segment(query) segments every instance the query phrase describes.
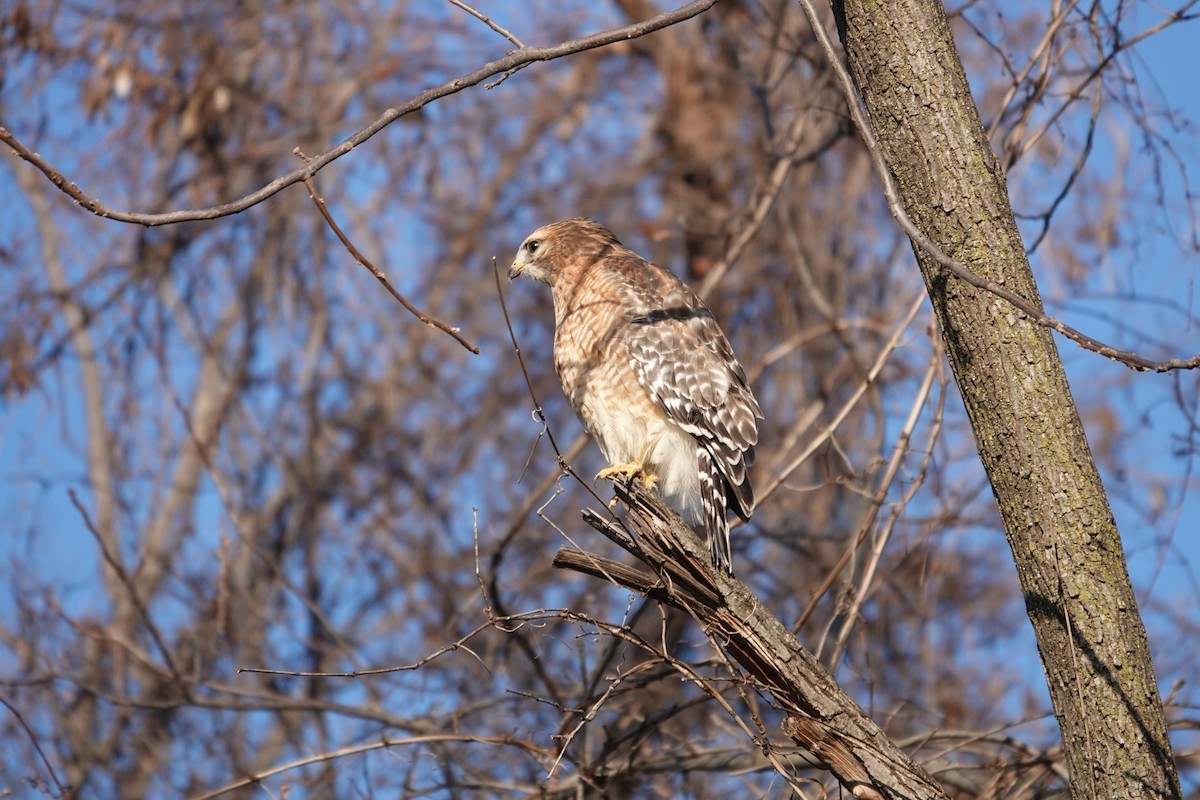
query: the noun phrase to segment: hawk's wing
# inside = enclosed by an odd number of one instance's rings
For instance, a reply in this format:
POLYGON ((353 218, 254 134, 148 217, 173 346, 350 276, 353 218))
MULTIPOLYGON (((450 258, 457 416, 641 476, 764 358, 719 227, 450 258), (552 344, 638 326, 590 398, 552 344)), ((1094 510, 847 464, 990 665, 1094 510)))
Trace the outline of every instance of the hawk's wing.
POLYGON ((642 269, 624 269, 631 310, 627 333, 628 346, 640 384, 678 425, 696 438, 707 454, 702 454, 701 467, 709 460, 724 480, 736 513, 747 519, 754 506, 753 493, 745 471, 753 463, 753 447, 757 441, 757 421, 762 413, 747 384, 746 376, 722 330, 700 298, 670 273, 631 254, 622 258, 643 261, 642 269))

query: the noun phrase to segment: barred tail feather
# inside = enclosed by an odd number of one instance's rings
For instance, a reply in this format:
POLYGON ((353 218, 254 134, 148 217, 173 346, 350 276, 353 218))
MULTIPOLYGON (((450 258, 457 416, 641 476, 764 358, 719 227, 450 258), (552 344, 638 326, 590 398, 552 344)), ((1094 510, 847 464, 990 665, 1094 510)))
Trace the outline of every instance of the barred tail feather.
POLYGON ((727 491, 726 481, 709 449, 703 446, 698 448, 701 509, 700 514, 714 566, 725 570, 729 575, 733 574, 730 536, 726 513, 727 491))

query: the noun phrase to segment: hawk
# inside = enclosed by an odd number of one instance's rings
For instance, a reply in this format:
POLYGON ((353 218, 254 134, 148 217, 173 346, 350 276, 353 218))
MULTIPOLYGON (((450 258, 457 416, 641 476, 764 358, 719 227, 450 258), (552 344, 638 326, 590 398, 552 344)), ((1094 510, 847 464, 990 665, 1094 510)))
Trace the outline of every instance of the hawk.
POLYGON ((523 241, 508 274, 511 280, 522 274, 551 287, 556 325, 553 359, 567 398, 610 464, 597 478, 621 474, 640 477, 647 486, 657 486, 665 501, 707 538, 714 565, 732 574, 727 508, 748 520, 755 503, 748 475, 762 412, 726 337, 703 301, 674 275, 622 246, 611 230, 589 219, 573 218, 539 227, 523 241))

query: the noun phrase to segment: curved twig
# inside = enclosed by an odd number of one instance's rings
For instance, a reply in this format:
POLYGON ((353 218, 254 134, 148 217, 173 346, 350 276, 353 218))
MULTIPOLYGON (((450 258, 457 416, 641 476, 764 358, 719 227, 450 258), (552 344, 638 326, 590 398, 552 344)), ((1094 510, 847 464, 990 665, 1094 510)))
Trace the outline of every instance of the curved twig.
POLYGON ((461 329, 449 325, 424 313, 400 294, 388 280, 385 273, 363 255, 344 233, 334 220, 323 199, 319 194, 311 177, 306 177, 303 182, 323 218, 353 258, 371 272, 389 294, 420 321, 426 325, 441 330, 449 335, 476 356, 480 353, 479 349, 460 334, 461 329))
POLYGON ((149 227, 190 221, 215 219, 243 211, 271 197, 283 189, 313 176, 330 163, 351 151, 400 118, 415 111, 436 100, 456 93, 498 74, 508 73, 540 61, 548 61, 603 46, 640 37, 701 14, 715 4, 718 0, 697 0, 644 21, 612 29, 547 47, 526 47, 511 52, 472 71, 424 91, 400 105, 388 109, 373 121, 332 149, 315 157, 301 167, 272 181, 259 189, 239 199, 212 207, 157 213, 119 211, 88 195, 39 154, 28 148, 7 128, 0 126, 0 141, 12 148, 15 153, 41 171, 51 182, 85 209, 100 217, 149 227))
POLYGON ((512 736, 486 736, 450 733, 440 733, 395 738, 385 737, 373 741, 307 756, 255 772, 214 790, 193 796, 190 800, 210 800, 241 788, 259 785, 266 779, 295 769, 380 749, 389 749, 406 746, 437 743, 480 743, 513 746, 530 753, 538 753, 540 749, 531 743, 512 736))
POLYGON ((52 764, 46 755, 34 732, 17 708, 3 698, 0 698, 0 703, 12 714, 28 736, 33 747, 49 774, 58 792, 58 797, 65 798, 70 796, 69 788, 63 784, 52 764))

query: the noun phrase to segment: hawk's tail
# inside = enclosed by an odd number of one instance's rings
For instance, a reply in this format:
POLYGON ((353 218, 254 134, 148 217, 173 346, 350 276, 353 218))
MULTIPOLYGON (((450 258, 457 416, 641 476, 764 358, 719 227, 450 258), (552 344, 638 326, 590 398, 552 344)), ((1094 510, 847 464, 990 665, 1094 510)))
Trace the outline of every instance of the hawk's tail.
POLYGON ((700 514, 710 550, 714 566, 725 570, 728 575, 733 575, 730 537, 726 511, 727 507, 727 482, 709 449, 701 445, 698 449, 701 509, 700 514))

